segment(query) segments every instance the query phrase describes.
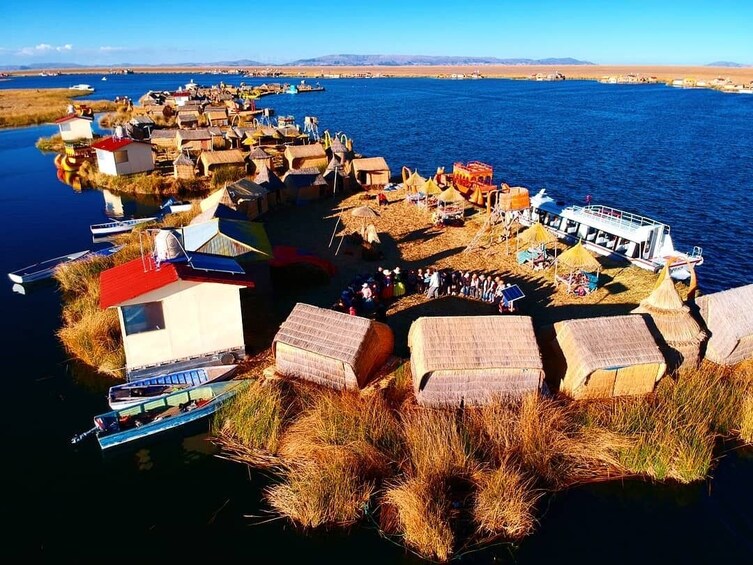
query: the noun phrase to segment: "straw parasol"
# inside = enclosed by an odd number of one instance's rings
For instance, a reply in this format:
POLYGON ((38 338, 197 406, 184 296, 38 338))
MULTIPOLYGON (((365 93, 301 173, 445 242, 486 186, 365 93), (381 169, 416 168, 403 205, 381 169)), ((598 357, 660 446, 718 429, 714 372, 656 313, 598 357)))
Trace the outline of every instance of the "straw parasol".
POLYGON ((375 218, 381 216, 378 212, 372 208, 368 206, 361 206, 351 209, 351 215, 355 217, 366 218, 375 218))
POLYGON ((442 203, 450 204, 459 202, 464 200, 463 196, 453 187, 451 186, 443 191, 438 197, 438 201, 442 203))
POLYGON ((588 272, 598 272, 600 269, 600 264, 590 252, 583 246, 580 240, 576 245, 566 251, 559 257, 558 262, 572 271, 577 270, 588 272))
POLYGON ((556 284, 558 280, 558 268, 560 264, 569 269, 568 286, 568 291, 573 272, 578 270, 586 272, 599 274, 601 266, 592 254, 583 246, 580 240, 576 245, 561 254, 559 258, 555 261, 555 270, 554 279, 556 284))
POLYGON ((692 367, 697 366, 700 359, 700 349, 705 333, 691 314, 688 307, 684 304, 677 290, 673 281, 667 272, 667 265, 660 276, 657 284, 649 296, 642 300, 633 313, 647 314, 652 320, 661 342, 666 343, 665 352, 672 369, 688 366, 692 367))
POLYGON ((408 192, 416 192, 423 186, 426 181, 424 178, 419 175, 417 171, 415 171, 405 179, 403 184, 408 192))
POLYGON ((424 182, 422 190, 427 196, 433 196, 438 195, 442 193, 442 191, 433 178, 429 178, 424 182))
POLYGON ((531 245, 545 245, 556 241, 557 240, 556 236, 547 230, 542 224, 537 222, 533 224, 517 236, 518 243, 524 246, 531 245))

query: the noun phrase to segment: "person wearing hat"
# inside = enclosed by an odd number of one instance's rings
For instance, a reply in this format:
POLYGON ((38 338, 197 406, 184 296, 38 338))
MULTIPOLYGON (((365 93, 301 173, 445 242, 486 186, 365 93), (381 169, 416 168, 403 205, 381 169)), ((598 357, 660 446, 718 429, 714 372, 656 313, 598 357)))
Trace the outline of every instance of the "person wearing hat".
POLYGON ((394 295, 394 286, 393 281, 392 274, 390 270, 386 269, 387 270, 383 270, 384 282, 381 293, 381 298, 386 301, 391 299, 394 295))
POLYGON ((395 267, 393 271, 394 297, 398 298, 406 294, 406 285, 403 281, 402 275, 399 267, 395 267))

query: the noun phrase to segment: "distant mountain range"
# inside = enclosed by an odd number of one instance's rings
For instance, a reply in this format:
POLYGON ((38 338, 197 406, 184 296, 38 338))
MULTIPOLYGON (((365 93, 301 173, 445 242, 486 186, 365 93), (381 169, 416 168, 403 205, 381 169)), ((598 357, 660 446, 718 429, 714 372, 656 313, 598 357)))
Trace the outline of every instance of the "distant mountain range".
POLYGON ((705 65, 711 67, 720 67, 737 68, 741 68, 751 66, 749 65, 743 64, 735 62, 725 61, 719 61, 713 62, 705 65))
POLYGON ((204 63, 187 62, 183 63, 160 64, 123 63, 115 64, 85 65, 74 63, 51 62, 45 63, 34 63, 26 65, 0 65, 0 69, 19 71, 30 70, 95 67, 99 68, 148 67, 267 67, 334 66, 414 66, 507 65, 593 65, 593 63, 572 58, 546 58, 542 59, 479 57, 403 55, 377 55, 333 54, 309 59, 303 59, 281 64, 271 64, 245 59, 204 63))
POLYGON ((593 65, 593 63, 572 58, 548 58, 542 59, 479 57, 447 56, 397 55, 371 55, 337 54, 307 59, 302 59, 289 63, 284 66, 442 66, 473 65, 593 65))

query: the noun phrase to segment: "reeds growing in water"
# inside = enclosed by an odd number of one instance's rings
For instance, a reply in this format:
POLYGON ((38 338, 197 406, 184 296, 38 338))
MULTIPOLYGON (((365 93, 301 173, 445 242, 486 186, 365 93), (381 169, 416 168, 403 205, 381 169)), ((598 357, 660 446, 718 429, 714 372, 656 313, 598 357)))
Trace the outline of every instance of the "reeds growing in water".
MULTIPOLYGON (((718 439, 749 439, 753 429, 753 371, 749 369, 731 371, 709 364, 663 379, 653 394, 643 397, 580 401, 529 394, 518 400, 500 399, 483 407, 452 411, 424 409, 411 402, 401 375, 405 364, 383 379, 383 386, 371 387, 360 394, 335 392, 306 385, 274 382, 253 387, 257 395, 270 394, 271 411, 260 397, 251 403, 241 397, 226 408, 223 418, 237 428, 237 437, 245 437, 250 450, 259 448, 275 455, 278 482, 267 491, 267 500, 274 511, 304 528, 331 525, 349 526, 369 514, 385 532, 427 558, 445 561, 466 546, 496 539, 515 541, 535 531, 538 502, 541 497, 576 484, 633 476, 687 483, 706 479, 715 462, 718 439), (257 414, 249 417, 251 407, 260 405, 257 414), (272 414, 268 426, 263 413, 272 414)), ((230 458, 262 467, 234 444, 230 458)), ((218 443, 224 445, 224 431, 218 430, 218 443)))

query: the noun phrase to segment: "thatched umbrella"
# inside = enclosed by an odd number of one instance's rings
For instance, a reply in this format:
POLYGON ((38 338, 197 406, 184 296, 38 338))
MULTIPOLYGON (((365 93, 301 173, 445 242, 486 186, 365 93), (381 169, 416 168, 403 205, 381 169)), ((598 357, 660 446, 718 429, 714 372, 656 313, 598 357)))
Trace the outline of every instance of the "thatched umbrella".
POLYGON ((407 193, 416 192, 423 186, 426 181, 424 178, 419 175, 417 171, 415 171, 403 179, 404 180, 403 184, 406 189, 407 193))
MULTIPOLYGON (((542 250, 545 250, 547 244, 550 243, 556 242, 557 237, 548 230, 539 222, 533 224, 525 230, 517 235, 516 240, 516 253, 520 248, 522 246, 541 246, 542 250)), ((554 245, 554 259, 557 260, 557 247, 554 245)))
POLYGON ((423 185, 422 190, 427 196, 434 196, 438 195, 442 193, 442 191, 433 178, 430 178, 425 181, 423 185))
POLYGON ((463 201, 464 197, 454 187, 450 186, 450 187, 443 191, 438 197, 438 202, 446 204, 451 204, 463 201))
POLYGON ((649 315, 652 320, 661 342, 665 344, 664 352, 672 369, 678 369, 684 366, 695 367, 700 360, 700 350, 701 344, 706 335, 690 312, 688 307, 684 304, 671 277, 667 274, 668 267, 665 267, 654 289, 649 296, 642 300, 637 308, 632 312, 649 315))
POLYGON ((599 274, 601 266, 592 254, 583 246, 580 240, 576 245, 564 252, 560 256, 555 262, 555 285, 557 282, 558 267, 560 264, 569 269, 568 284, 568 291, 574 271, 582 271, 586 272, 599 274))

